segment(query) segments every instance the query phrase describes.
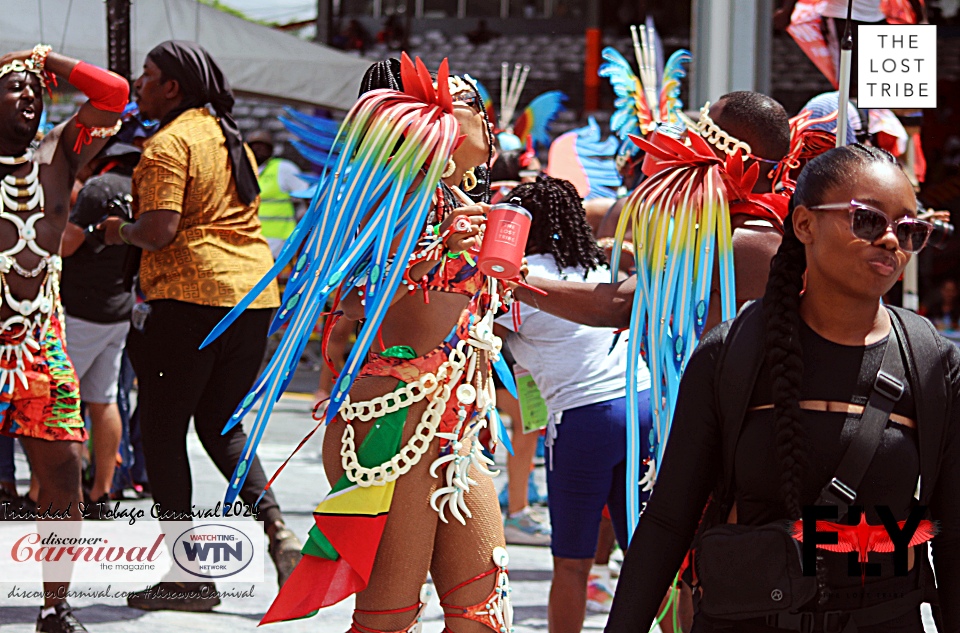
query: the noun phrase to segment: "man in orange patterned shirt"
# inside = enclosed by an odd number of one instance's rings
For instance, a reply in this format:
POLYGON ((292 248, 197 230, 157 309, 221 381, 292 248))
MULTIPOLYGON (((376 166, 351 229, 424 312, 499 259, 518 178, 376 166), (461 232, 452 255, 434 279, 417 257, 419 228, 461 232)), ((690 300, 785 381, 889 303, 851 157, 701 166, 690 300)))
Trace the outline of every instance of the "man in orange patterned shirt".
MULTIPOLYGON (((160 130, 146 142, 133 181, 135 223, 109 219, 104 222, 107 243, 127 243, 143 249, 139 280, 150 315, 129 333, 127 348, 138 378, 144 452, 153 497, 168 518, 190 518, 192 486, 185 438, 191 416, 201 443, 225 477, 230 477, 247 437, 240 425, 221 435, 227 421, 256 378, 264 353, 269 322, 280 301, 276 284, 271 284, 221 337, 203 350, 198 349, 205 336, 272 266, 273 260, 258 219, 259 195, 252 152, 243 143, 232 115, 233 95, 218 65, 202 47, 193 43, 168 41, 150 51, 134 90, 143 117, 160 120, 160 130)), ((300 558, 300 542, 285 526, 273 492, 267 491, 260 503, 258 518, 264 521, 281 586, 300 558)), ((212 595, 175 600, 163 597, 167 593, 182 593, 184 588, 160 585, 129 597, 128 605, 145 609, 211 610, 220 600, 212 595)), ((240 496, 251 507, 267 483, 263 469, 256 458, 240 496)), ((213 583, 192 583, 191 590, 210 589, 213 583)))

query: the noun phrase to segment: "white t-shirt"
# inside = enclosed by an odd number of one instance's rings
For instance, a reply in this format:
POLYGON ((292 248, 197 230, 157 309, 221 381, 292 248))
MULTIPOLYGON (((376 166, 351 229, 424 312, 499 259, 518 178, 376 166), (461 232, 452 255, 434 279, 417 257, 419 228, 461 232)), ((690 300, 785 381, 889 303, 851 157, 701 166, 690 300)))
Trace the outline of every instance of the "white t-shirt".
MULTIPOLYGON (((883 21, 887 18, 881 9, 881 4, 880 0, 853 0, 852 15, 853 20, 864 22, 879 22, 883 21)), ((826 0, 822 15, 826 17, 839 18, 845 19, 847 14, 847 0, 826 0)))
MULTIPOLYGON (((554 417, 569 409, 598 403, 625 396, 626 392, 627 331, 620 336, 615 347, 611 350, 615 335, 613 329, 588 327, 543 312, 527 304, 521 303, 519 332, 514 331, 512 314, 501 315, 496 322, 511 330, 507 342, 518 365, 529 371, 546 403, 550 416, 554 417)), ((584 278, 581 270, 574 268, 559 270, 552 255, 533 254, 526 257, 530 275, 541 278, 573 281, 610 282, 610 272, 606 267, 592 271, 584 278)), ((638 380, 638 391, 650 389, 650 373, 641 359, 638 380)))

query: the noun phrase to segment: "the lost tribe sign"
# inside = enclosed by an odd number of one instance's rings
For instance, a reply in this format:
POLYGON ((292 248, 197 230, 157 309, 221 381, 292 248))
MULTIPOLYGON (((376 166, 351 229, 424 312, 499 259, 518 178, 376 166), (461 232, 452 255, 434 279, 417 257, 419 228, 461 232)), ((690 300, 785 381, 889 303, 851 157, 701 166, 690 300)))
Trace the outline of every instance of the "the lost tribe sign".
POLYGON ((937 50, 936 25, 893 26, 889 25, 861 25, 857 31, 858 73, 858 108, 935 108, 937 103, 936 58, 937 50))

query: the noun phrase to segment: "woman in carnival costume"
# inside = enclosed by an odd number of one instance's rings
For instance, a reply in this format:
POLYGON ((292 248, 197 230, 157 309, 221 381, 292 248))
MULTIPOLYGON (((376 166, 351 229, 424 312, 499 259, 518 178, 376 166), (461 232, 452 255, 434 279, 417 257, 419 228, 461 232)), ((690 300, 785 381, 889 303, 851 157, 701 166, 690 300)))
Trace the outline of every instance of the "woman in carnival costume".
MULTIPOLYGON (((303 558, 262 621, 271 622, 302 617, 357 593, 351 632, 418 631, 428 571, 438 590, 450 631, 512 630, 502 526, 495 491, 477 435, 488 427, 493 443, 502 435, 490 372, 490 361, 500 364, 500 340, 492 334, 493 317, 501 304, 498 282, 481 274, 475 264, 487 205, 471 203, 457 186, 469 170, 490 161, 492 135, 476 89, 462 78, 449 76, 445 59, 434 82, 424 65, 404 56, 400 65, 394 59, 375 65, 364 80, 368 88, 346 118, 331 151, 330 165, 308 212, 278 257, 275 272, 301 249, 274 325, 288 327, 280 348, 230 422, 238 422, 260 396, 265 397, 245 455, 252 455, 271 407, 287 382, 327 296, 335 295, 345 316, 363 321, 355 347, 337 381, 325 414, 324 465, 332 490, 317 508, 303 558)), ((241 460, 227 494, 228 503, 239 487, 247 462, 241 460)), ((210 335, 216 337, 229 318, 210 335)))

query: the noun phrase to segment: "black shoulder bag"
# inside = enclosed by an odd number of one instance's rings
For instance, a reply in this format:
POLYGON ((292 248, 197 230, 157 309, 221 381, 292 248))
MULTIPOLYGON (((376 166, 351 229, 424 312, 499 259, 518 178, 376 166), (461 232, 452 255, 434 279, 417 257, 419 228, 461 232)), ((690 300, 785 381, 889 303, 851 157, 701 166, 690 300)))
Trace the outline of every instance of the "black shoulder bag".
MULTIPOLYGON (((811 613, 799 614, 799 610, 817 595, 816 575, 803 575, 801 545, 791 534, 791 521, 779 521, 761 526, 723 524, 707 529, 701 534, 695 559, 700 591, 699 610, 707 616, 735 620, 771 616, 783 618, 782 628, 793 628, 791 619, 813 618, 811 613)), ((851 415, 845 422, 845 429, 858 428, 842 458, 834 476, 821 493, 816 505, 833 505, 839 507, 841 520, 856 499, 857 491, 879 445, 889 416, 904 390, 904 372, 897 329, 892 327, 877 376, 866 406, 859 419, 851 415)), ((735 323, 730 334, 731 339, 741 336, 757 336, 756 328, 748 324, 740 328, 735 323)), ((740 315, 760 324, 759 313, 740 315)), ((761 354, 752 361, 760 365, 761 354)), ((744 403, 740 418, 746 413, 744 403)))

